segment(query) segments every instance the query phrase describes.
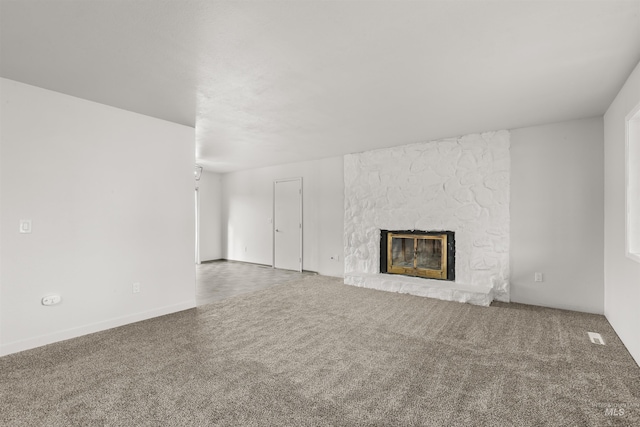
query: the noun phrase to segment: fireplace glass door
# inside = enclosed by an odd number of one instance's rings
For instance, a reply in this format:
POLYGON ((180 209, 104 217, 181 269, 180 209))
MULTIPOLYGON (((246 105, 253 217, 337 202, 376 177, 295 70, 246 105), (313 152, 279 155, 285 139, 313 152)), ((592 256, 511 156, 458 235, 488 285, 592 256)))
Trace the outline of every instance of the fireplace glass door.
POLYGON ((447 279, 447 234, 435 235, 410 235, 389 233, 387 245, 388 252, 387 257, 387 272, 391 273, 441 279, 447 279))

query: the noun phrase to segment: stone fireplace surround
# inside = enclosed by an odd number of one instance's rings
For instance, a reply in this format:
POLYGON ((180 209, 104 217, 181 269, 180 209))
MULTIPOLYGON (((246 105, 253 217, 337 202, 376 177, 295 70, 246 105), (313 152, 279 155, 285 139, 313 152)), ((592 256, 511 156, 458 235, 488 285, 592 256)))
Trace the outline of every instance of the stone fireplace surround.
POLYGON ((509 221, 510 133, 503 130, 346 155, 344 159, 345 187, 345 284, 488 306, 494 300, 509 301, 509 221), (456 236, 456 262, 454 282, 380 273, 380 230, 453 230, 456 236))

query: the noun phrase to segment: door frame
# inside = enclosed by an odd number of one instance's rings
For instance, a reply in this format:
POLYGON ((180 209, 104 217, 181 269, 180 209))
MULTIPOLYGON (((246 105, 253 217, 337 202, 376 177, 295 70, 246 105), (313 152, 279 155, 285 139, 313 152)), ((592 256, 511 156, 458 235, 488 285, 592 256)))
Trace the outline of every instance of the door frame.
POLYGON ((200 198, 199 187, 196 186, 195 189, 195 264, 197 265, 201 264, 200 253, 200 198))
POLYGON ((300 185, 299 211, 300 225, 300 235, 299 272, 303 272, 303 232, 304 228, 303 221, 303 177, 294 177, 290 178, 277 179, 273 181, 273 192, 272 215, 272 268, 275 268, 276 236, 276 220, 275 216, 276 208, 276 187, 277 183, 295 181, 299 181, 300 185))

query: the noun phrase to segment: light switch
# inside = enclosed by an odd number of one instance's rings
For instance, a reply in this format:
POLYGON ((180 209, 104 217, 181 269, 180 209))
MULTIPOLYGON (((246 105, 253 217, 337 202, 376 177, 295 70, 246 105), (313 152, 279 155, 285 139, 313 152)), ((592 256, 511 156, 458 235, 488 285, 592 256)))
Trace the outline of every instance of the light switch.
POLYGON ((31 220, 27 219, 21 219, 20 221, 20 225, 19 232, 23 234, 26 234, 31 233, 32 227, 31 220))

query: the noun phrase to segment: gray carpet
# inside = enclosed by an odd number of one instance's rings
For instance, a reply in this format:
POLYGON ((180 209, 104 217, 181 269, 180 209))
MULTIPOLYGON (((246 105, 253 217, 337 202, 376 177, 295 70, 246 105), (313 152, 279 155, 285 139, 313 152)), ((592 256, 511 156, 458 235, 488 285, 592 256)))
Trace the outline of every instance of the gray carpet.
POLYGON ((575 426, 640 425, 640 371, 603 316, 507 304, 487 308, 341 285, 339 279, 311 275, 299 280, 194 309, 0 358, 0 424, 34 426, 183 426, 458 426, 575 426), (600 332, 608 345, 593 345, 587 338, 586 331, 600 332))
POLYGON ((238 295, 268 288, 275 285, 300 279, 307 275, 317 273, 292 271, 272 268, 271 266, 261 265, 235 261, 222 260, 206 261, 196 267, 196 302, 198 306, 220 301, 238 295))

